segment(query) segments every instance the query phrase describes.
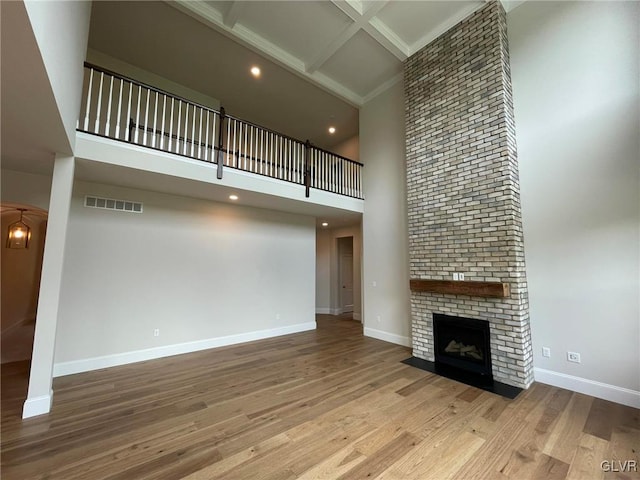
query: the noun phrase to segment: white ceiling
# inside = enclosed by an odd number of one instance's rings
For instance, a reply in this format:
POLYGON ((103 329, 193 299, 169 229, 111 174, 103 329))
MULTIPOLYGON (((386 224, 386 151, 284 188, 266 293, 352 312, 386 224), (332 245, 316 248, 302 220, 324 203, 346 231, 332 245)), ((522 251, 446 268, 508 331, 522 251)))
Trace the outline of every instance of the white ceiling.
POLYGON ((291 1, 195 1, 177 0, 170 4, 218 31, 227 35, 357 106, 362 105, 401 78, 403 61, 483 5, 485 0, 403 1, 361 1, 355 0, 291 1))

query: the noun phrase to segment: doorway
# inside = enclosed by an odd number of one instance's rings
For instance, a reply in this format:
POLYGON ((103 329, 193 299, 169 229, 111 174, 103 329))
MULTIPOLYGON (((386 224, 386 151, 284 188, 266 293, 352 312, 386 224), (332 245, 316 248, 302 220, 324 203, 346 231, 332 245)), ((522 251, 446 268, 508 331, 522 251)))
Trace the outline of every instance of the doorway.
POLYGON ((339 302, 339 309, 341 314, 353 312, 354 308, 354 271, 353 236, 348 237, 341 237, 337 239, 338 243, 338 280, 339 302))
POLYGON ((0 352, 0 364, 5 365, 11 363, 30 360, 32 353, 36 314, 42 265, 47 218, 47 211, 28 205, 4 203, 0 206, 1 220, 1 268, 0 299, 1 307, 0 352), (27 248, 8 248, 6 244, 9 225, 20 220, 20 209, 24 209, 21 221, 30 228, 30 238, 27 248))

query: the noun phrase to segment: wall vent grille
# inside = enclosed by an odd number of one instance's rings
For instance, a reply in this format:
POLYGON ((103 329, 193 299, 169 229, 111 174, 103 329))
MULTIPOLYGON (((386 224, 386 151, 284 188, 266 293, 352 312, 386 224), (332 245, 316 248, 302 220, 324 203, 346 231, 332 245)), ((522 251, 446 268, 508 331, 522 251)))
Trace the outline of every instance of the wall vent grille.
POLYGON ((140 202, 136 202, 92 196, 85 196, 84 206, 86 207, 120 211, 132 213, 143 213, 143 204, 140 202))

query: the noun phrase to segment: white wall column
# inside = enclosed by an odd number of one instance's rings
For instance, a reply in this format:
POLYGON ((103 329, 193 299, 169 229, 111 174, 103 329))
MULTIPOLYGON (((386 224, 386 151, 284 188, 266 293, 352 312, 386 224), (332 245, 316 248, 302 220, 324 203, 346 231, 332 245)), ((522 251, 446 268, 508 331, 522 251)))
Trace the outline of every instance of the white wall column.
POLYGON ((49 208, 49 213, 38 304, 28 395, 23 408, 23 419, 49 412, 51 407, 53 368, 56 332, 62 277, 66 239, 73 185, 75 161, 73 156, 56 156, 54 167, 49 208))

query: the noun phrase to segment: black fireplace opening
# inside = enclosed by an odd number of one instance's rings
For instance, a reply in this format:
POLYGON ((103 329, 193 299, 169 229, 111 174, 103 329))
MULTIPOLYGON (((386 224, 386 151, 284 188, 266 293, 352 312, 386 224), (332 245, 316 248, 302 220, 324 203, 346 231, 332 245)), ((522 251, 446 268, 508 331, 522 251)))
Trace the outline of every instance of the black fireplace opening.
POLYGON ((449 373, 458 374, 462 376, 470 376, 481 383, 489 383, 493 381, 490 344, 490 329, 488 321, 433 313, 434 353, 436 369, 445 370, 449 373))

